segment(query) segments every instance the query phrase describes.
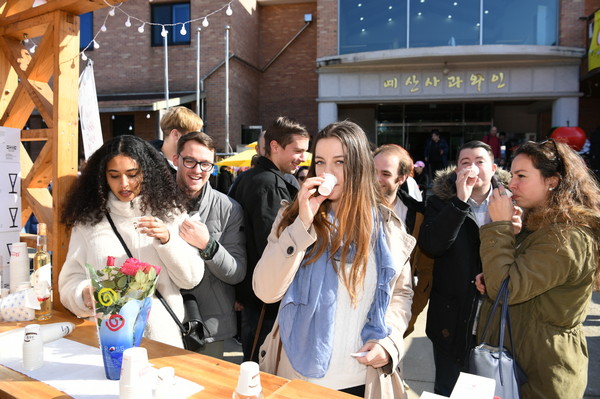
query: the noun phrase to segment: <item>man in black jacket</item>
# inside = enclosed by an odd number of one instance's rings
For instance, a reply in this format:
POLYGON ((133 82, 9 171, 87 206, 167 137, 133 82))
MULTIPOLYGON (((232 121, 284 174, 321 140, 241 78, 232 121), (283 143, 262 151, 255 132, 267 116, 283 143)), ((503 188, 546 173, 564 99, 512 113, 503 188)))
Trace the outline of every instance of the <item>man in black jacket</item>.
POLYGON ((252 352, 257 328, 264 304, 257 298, 252 289, 252 278, 254 269, 267 243, 268 236, 283 200, 292 201, 299 190, 284 178, 284 174, 293 172, 300 163, 304 162, 310 137, 304 126, 286 117, 280 117, 265 131, 265 155, 259 158, 256 166, 238 177, 236 188, 232 194, 234 199, 240 203, 244 211, 247 257, 247 273, 244 281, 236 286, 237 299, 243 305, 241 333, 244 361, 252 360, 257 361, 258 349, 271 329, 277 316, 278 304, 264 305, 264 317, 253 355, 252 352))
POLYGON ((491 180, 497 170, 491 146, 479 141, 472 141, 463 145, 458 152, 458 166, 454 169, 448 168, 435 179, 433 186, 433 195, 428 198, 424 221, 420 231, 418 244, 425 253, 434 258, 433 280, 427 317, 426 333, 433 345, 434 359, 436 370, 434 390, 438 394, 450 396, 460 372, 466 372, 468 353, 475 343, 473 331, 478 308, 479 296, 474 284, 475 276, 481 272, 479 227, 491 221, 487 211, 488 203, 492 190, 491 180))

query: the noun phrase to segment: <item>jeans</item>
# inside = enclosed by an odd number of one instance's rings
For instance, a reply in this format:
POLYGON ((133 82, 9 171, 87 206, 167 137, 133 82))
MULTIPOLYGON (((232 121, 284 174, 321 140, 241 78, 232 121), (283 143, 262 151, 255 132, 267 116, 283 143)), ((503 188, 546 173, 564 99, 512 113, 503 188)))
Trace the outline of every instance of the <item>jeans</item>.
POLYGON ((250 358, 253 344, 255 339, 256 331, 261 311, 261 306, 258 309, 246 306, 241 312, 241 336, 243 355, 243 361, 250 361, 258 362, 258 357, 259 349, 268 334, 271 330, 275 322, 275 318, 271 319, 265 315, 257 344, 252 359, 250 358))

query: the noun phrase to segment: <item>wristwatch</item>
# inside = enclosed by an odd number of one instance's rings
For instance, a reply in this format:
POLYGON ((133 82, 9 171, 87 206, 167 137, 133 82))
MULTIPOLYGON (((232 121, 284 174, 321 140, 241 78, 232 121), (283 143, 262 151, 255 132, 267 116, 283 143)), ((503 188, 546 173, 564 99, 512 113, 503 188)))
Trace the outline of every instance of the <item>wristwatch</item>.
POLYGON ((218 242, 211 237, 205 249, 204 250, 200 249, 199 248, 199 253, 203 260, 211 260, 214 256, 218 250, 219 246, 218 242))

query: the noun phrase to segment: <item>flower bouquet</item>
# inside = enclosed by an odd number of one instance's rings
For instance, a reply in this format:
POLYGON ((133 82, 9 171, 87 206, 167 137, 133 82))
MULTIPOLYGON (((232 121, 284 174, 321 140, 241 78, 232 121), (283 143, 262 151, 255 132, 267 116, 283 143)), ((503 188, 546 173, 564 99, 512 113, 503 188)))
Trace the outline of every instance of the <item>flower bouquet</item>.
POLYGON ((127 259, 121 267, 115 267, 114 262, 114 257, 109 256, 105 267, 95 271, 91 266, 86 265, 90 273, 91 284, 94 290, 95 309, 100 345, 103 357, 106 377, 112 380, 119 380, 123 351, 140 344, 152 304, 151 297, 154 293, 156 284, 161 267, 144 263, 134 258, 127 259))

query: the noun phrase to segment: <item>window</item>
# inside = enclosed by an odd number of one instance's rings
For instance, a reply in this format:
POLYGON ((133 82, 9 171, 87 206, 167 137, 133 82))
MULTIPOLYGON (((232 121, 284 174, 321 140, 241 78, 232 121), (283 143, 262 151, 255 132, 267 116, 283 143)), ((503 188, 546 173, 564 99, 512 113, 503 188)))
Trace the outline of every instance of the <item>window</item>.
MULTIPOLYGON (((93 12, 91 12, 80 15, 80 50, 83 50, 93 39, 93 12)), ((86 51, 94 50, 94 46, 89 46, 86 51)))
POLYGON ((373 0, 338 0, 339 8, 339 54, 344 54, 395 49, 443 46, 488 45, 504 44, 511 45, 536 45, 551 46, 557 44, 559 3, 557 0, 373 0))
MULTIPOLYGON (((154 4, 151 7, 151 18, 153 23, 164 24, 176 24, 172 26, 164 26, 168 32, 167 41, 168 45, 183 45, 190 44, 191 38, 189 23, 186 27, 186 35, 181 35, 182 23, 190 20, 190 2, 184 3, 154 4)), ((153 25, 151 31, 151 40, 152 46, 162 46, 164 43, 164 39, 161 35, 162 30, 162 26, 157 26, 153 25)))

